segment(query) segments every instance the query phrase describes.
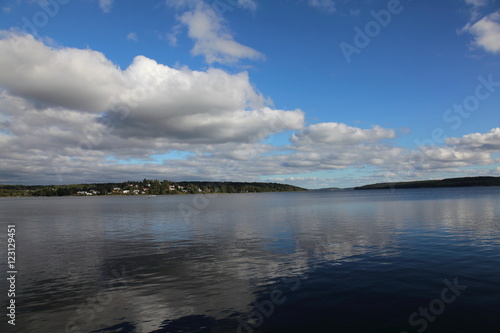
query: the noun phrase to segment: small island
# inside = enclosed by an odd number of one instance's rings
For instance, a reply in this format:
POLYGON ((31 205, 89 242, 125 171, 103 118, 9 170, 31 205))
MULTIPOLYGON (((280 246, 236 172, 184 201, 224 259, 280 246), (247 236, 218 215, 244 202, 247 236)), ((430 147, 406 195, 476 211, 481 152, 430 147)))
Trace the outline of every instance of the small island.
POLYGON ((479 177, 472 177, 452 178, 437 180, 412 181, 408 182, 399 182, 379 183, 355 187, 354 190, 386 189, 394 189, 417 188, 428 188, 451 187, 461 187, 484 186, 500 186, 500 177, 486 176, 479 177))
POLYGON ((106 183, 84 184, 60 185, 0 185, 0 197, 31 197, 74 196, 127 195, 164 195, 187 194, 210 193, 245 193, 307 191, 306 189, 291 185, 275 183, 251 182, 229 182, 207 181, 187 181, 175 182, 167 180, 160 181, 160 180, 145 179, 141 181, 129 181, 121 183, 106 183))

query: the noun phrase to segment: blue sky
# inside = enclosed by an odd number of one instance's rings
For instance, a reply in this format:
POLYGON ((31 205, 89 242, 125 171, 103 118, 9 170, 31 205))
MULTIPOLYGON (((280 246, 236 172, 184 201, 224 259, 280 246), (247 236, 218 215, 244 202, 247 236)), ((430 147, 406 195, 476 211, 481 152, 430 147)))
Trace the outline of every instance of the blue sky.
POLYGON ((500 174, 500 2, 492 0, 417 1, 251 0, 169 0, 163 1, 99 0, 6 0, 0 8, 0 184, 50 184, 133 180, 147 178, 182 180, 278 181, 310 188, 338 186, 347 187, 377 182, 500 174))

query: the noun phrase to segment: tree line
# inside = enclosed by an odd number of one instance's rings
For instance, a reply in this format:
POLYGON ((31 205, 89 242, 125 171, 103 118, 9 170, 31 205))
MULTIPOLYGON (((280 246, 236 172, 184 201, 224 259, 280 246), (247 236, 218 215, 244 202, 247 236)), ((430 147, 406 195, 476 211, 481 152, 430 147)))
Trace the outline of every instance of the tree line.
POLYGON ((72 185, 0 185, 0 197, 13 196, 25 197, 70 196, 119 195, 158 195, 181 194, 214 193, 243 193, 305 191, 306 189, 286 184, 251 182, 253 183, 237 182, 218 182, 196 181, 191 182, 185 181, 179 182, 175 182, 167 180, 149 179, 144 179, 141 181, 129 181, 118 183, 70 184, 72 185))
POLYGON ((432 180, 416 181, 404 182, 382 183, 372 184, 354 188, 354 190, 379 189, 387 189, 410 188, 423 188, 446 187, 461 187, 484 186, 500 186, 500 177, 486 176, 481 176, 479 177, 473 177, 451 178, 439 180, 432 180))

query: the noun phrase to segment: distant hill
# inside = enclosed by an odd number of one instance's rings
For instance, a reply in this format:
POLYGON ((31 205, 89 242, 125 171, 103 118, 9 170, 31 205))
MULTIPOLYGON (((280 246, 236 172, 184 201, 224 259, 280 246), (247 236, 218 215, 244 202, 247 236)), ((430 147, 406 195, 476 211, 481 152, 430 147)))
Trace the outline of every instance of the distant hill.
POLYGON ((327 188, 322 188, 310 190, 311 191, 339 191, 344 190, 346 189, 335 187, 331 187, 327 188))
POLYGON ((451 187, 461 187, 484 186, 500 186, 500 177, 494 177, 484 176, 482 177, 475 177, 453 178, 438 180, 413 181, 407 182, 403 182, 381 183, 366 185, 354 188, 354 190, 383 189, 419 188, 451 187))
POLYGON ((274 183, 252 182, 234 182, 200 181, 182 181, 175 184, 189 188, 189 187, 197 189, 213 189, 217 190, 222 193, 236 193, 259 192, 282 192, 303 191, 307 191, 307 189, 291 185, 286 184, 274 183))

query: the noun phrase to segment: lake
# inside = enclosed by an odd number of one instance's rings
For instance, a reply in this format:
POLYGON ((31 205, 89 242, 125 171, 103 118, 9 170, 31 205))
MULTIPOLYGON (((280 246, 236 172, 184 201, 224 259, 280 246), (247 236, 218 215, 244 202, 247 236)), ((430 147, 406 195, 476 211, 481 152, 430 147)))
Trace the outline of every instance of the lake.
POLYGON ((500 332, 500 187, 469 188, 379 190, 359 191, 200 195, 76 197, 41 198, 0 198, 1 224, 0 243, 2 256, 0 271, 7 272, 7 225, 16 225, 16 327, 7 324, 8 282, 4 277, 0 282, 0 301, 4 304, 0 332, 172 332, 420 332, 500 332))

